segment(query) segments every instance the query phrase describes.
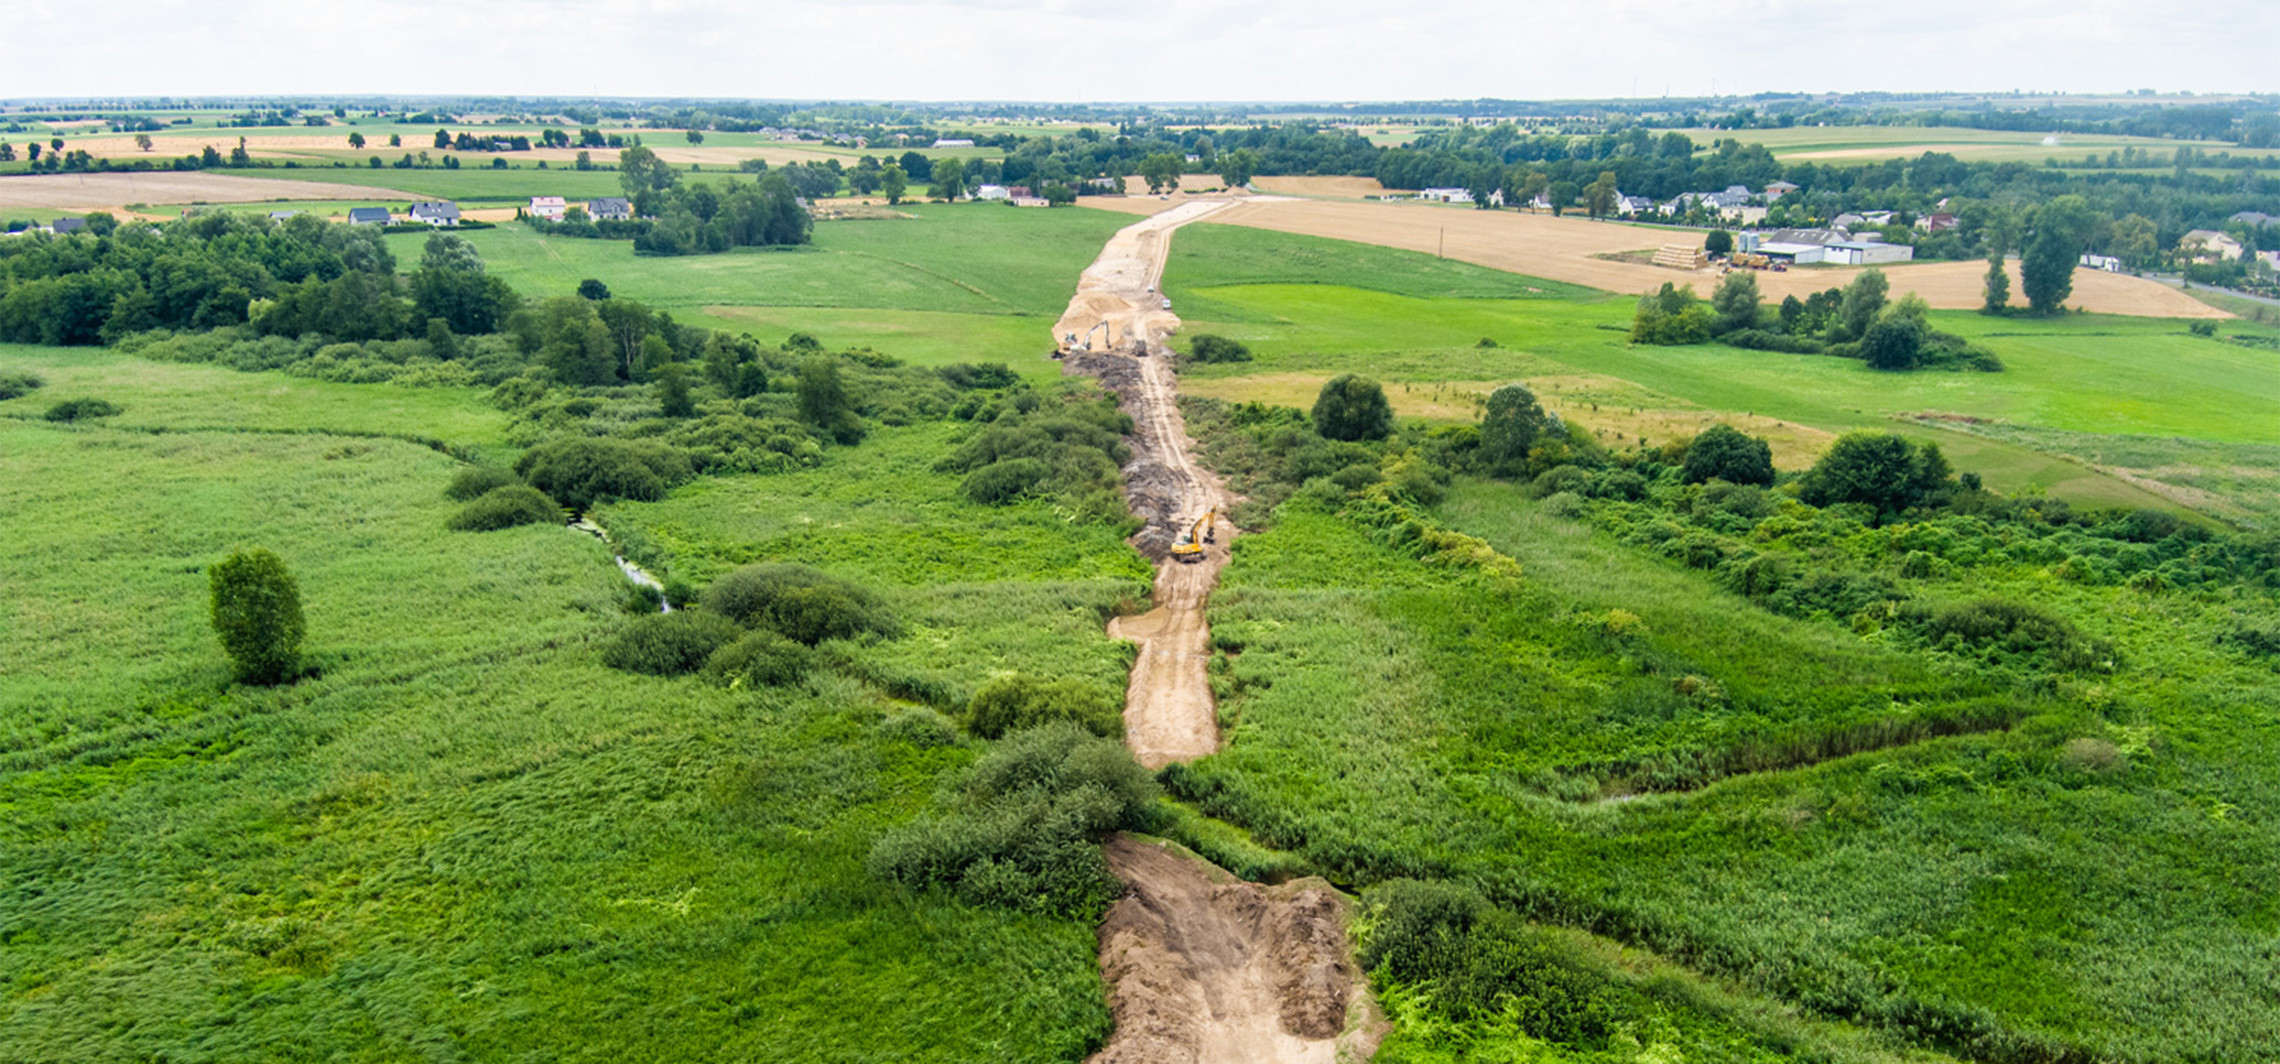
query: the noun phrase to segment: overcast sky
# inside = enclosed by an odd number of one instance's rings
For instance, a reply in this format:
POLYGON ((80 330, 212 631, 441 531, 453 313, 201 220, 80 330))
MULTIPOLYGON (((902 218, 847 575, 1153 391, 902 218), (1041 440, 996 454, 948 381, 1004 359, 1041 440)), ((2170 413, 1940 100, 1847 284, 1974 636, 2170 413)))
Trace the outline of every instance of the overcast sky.
POLYGON ((750 3, 686 0, 9 0, 7 61, 0 63, 0 96, 344 93, 692 96, 859 99, 1120 101, 1560 98, 1774 91, 1925 90, 2120 91, 2144 87, 2205 92, 2280 91, 2280 3, 2273 0, 1684 0, 1441 0, 1171 0, 1150 4, 1023 0, 792 0, 750 3))

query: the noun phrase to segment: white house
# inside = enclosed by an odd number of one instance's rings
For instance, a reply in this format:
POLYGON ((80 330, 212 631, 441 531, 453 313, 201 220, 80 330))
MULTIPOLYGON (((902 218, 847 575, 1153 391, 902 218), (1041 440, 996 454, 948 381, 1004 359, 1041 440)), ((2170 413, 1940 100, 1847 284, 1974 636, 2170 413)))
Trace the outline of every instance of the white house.
POLYGON ((413 222, 422 222, 437 227, 445 227, 458 226, 460 219, 460 210, 454 202, 424 202, 411 205, 408 218, 413 222))
POLYGON ((1417 200, 1455 204, 1474 204, 1474 197, 1469 190, 1461 188, 1428 188, 1420 191, 1417 200))
POLYGON ((2192 258, 2210 258, 2229 261, 2239 260, 2243 255, 2245 250, 2239 242, 2229 235, 2220 231, 2197 229, 2187 233, 2178 243, 2178 252, 2192 258))
POLYGON ((533 196, 526 211, 532 216, 552 221, 562 221, 567 207, 566 199, 560 196, 533 196))
POLYGON ((1632 217, 1642 213, 1651 211, 1655 208, 1653 201, 1647 197, 1637 196, 1626 196, 1618 194, 1617 199, 1617 215, 1624 217, 1632 217))
POLYGON ((586 210, 590 219, 595 221, 612 220, 629 220, 632 216, 632 209, 629 199, 622 197, 605 197, 588 200, 586 210))

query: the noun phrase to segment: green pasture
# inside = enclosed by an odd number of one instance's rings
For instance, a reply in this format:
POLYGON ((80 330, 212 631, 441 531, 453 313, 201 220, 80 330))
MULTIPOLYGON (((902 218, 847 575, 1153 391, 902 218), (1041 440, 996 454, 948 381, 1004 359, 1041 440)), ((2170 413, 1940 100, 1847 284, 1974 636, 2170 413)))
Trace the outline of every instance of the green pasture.
POLYGON ((1506 484, 1466 483, 1438 509, 1444 520, 1518 559, 1526 577, 1512 590, 1417 563, 1336 516, 1285 512, 1272 530, 1243 538, 1211 609, 1226 747, 1190 770, 1181 790, 1204 796, 1204 807, 1359 884, 1395 875, 1460 878, 1536 918, 1616 935, 1781 993, 1893 1012, 1876 1023, 1907 1027, 1902 1001, 1964 1003, 2002 1032, 1991 1047, 2057 1039, 2107 1059, 2255 1059, 2240 1049, 2280 1039, 2263 959, 2280 934, 2280 908, 2255 884, 2280 866, 2280 841, 2267 822, 2280 809, 2274 675, 2219 642, 2236 610, 2270 610, 2262 596, 2203 598, 2057 585, 2035 567, 1992 566, 1903 585, 1935 603, 1993 594, 2037 603, 2120 645, 2125 668, 2091 686, 2037 695, 1864 636, 1838 621, 1776 618, 1695 572, 1535 506, 1506 484), (2027 715, 2012 730, 1936 739, 1796 769, 1734 777, 1693 792, 1578 804, 1544 796, 1529 785, 1544 768, 1624 759, 1816 722, 1851 721, 1992 696, 2027 715), (2070 768, 2060 749, 2080 737, 2127 747, 2121 772, 2070 768), (1683 695, 1668 678, 1683 674, 1713 698, 1683 695))
MULTIPOLYGON (((305 1057, 502 1059, 538 1052, 552 1059, 1077 1060, 1106 1030, 1090 927, 909 896, 871 881, 861 862, 877 833, 925 808, 937 779, 972 754, 885 738, 877 724, 900 707, 875 684, 922 672, 971 686, 998 669, 1117 678, 1124 654, 1100 632, 1102 611, 1138 586, 1128 548, 1076 540, 1123 575, 888 590, 912 633, 789 690, 732 693, 693 679, 665 681, 600 668, 595 648, 620 625, 623 580, 598 542, 557 526, 449 534, 442 490, 458 463, 413 443, 286 429, 393 430, 396 398, 431 402, 420 430, 475 445, 498 431, 477 394, 330 384, 9 348, 0 365, 37 370, 51 385, 15 408, 90 389, 126 407, 116 420, 71 426, 0 416, 0 471, 10 519, 0 561, 13 576, 0 621, 0 1058, 43 1060, 305 1057), (275 691, 236 687, 205 619, 205 566, 245 544, 277 550, 300 580, 315 675, 275 691)), ((880 542, 955 544, 977 516, 946 505, 915 510, 880 542)), ((1033 514, 1006 542, 1070 551, 1033 514)), ((981 547, 1002 573, 1017 562, 981 547)))

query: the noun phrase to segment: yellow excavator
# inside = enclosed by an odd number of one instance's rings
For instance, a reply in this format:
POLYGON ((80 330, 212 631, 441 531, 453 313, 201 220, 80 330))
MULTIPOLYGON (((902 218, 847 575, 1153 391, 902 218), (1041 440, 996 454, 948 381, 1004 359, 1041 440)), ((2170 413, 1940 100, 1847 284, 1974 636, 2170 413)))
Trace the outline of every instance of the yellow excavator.
POLYGON ((1092 339, 1096 332, 1101 334, 1102 349, 1105 350, 1110 341, 1110 330, 1107 322, 1102 320, 1089 329, 1080 337, 1076 334, 1067 334, 1059 345, 1054 357, 1060 358, 1077 353, 1089 353, 1094 349, 1092 339))
POLYGON ((1217 512, 1214 508, 1198 519, 1187 535, 1171 548, 1171 557, 1182 562, 1194 562, 1202 560, 1207 554, 1205 544, 1215 541, 1217 512))

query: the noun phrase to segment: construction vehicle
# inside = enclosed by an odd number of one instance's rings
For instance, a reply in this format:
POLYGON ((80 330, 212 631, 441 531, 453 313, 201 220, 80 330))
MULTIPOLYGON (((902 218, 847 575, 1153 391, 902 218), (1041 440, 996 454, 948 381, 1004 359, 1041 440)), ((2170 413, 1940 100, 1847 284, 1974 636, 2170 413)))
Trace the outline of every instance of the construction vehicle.
POLYGON ((1217 513, 1215 507, 1198 519, 1184 537, 1171 548, 1171 556, 1182 563, 1201 561, 1207 554, 1205 544, 1215 542, 1217 513))
POLYGON ((1086 331, 1081 337, 1076 334, 1066 334, 1057 353, 1057 358, 1076 353, 1088 353, 1093 350, 1092 339, 1095 332, 1102 334, 1103 347, 1109 342, 1109 324, 1103 319, 1086 331))

